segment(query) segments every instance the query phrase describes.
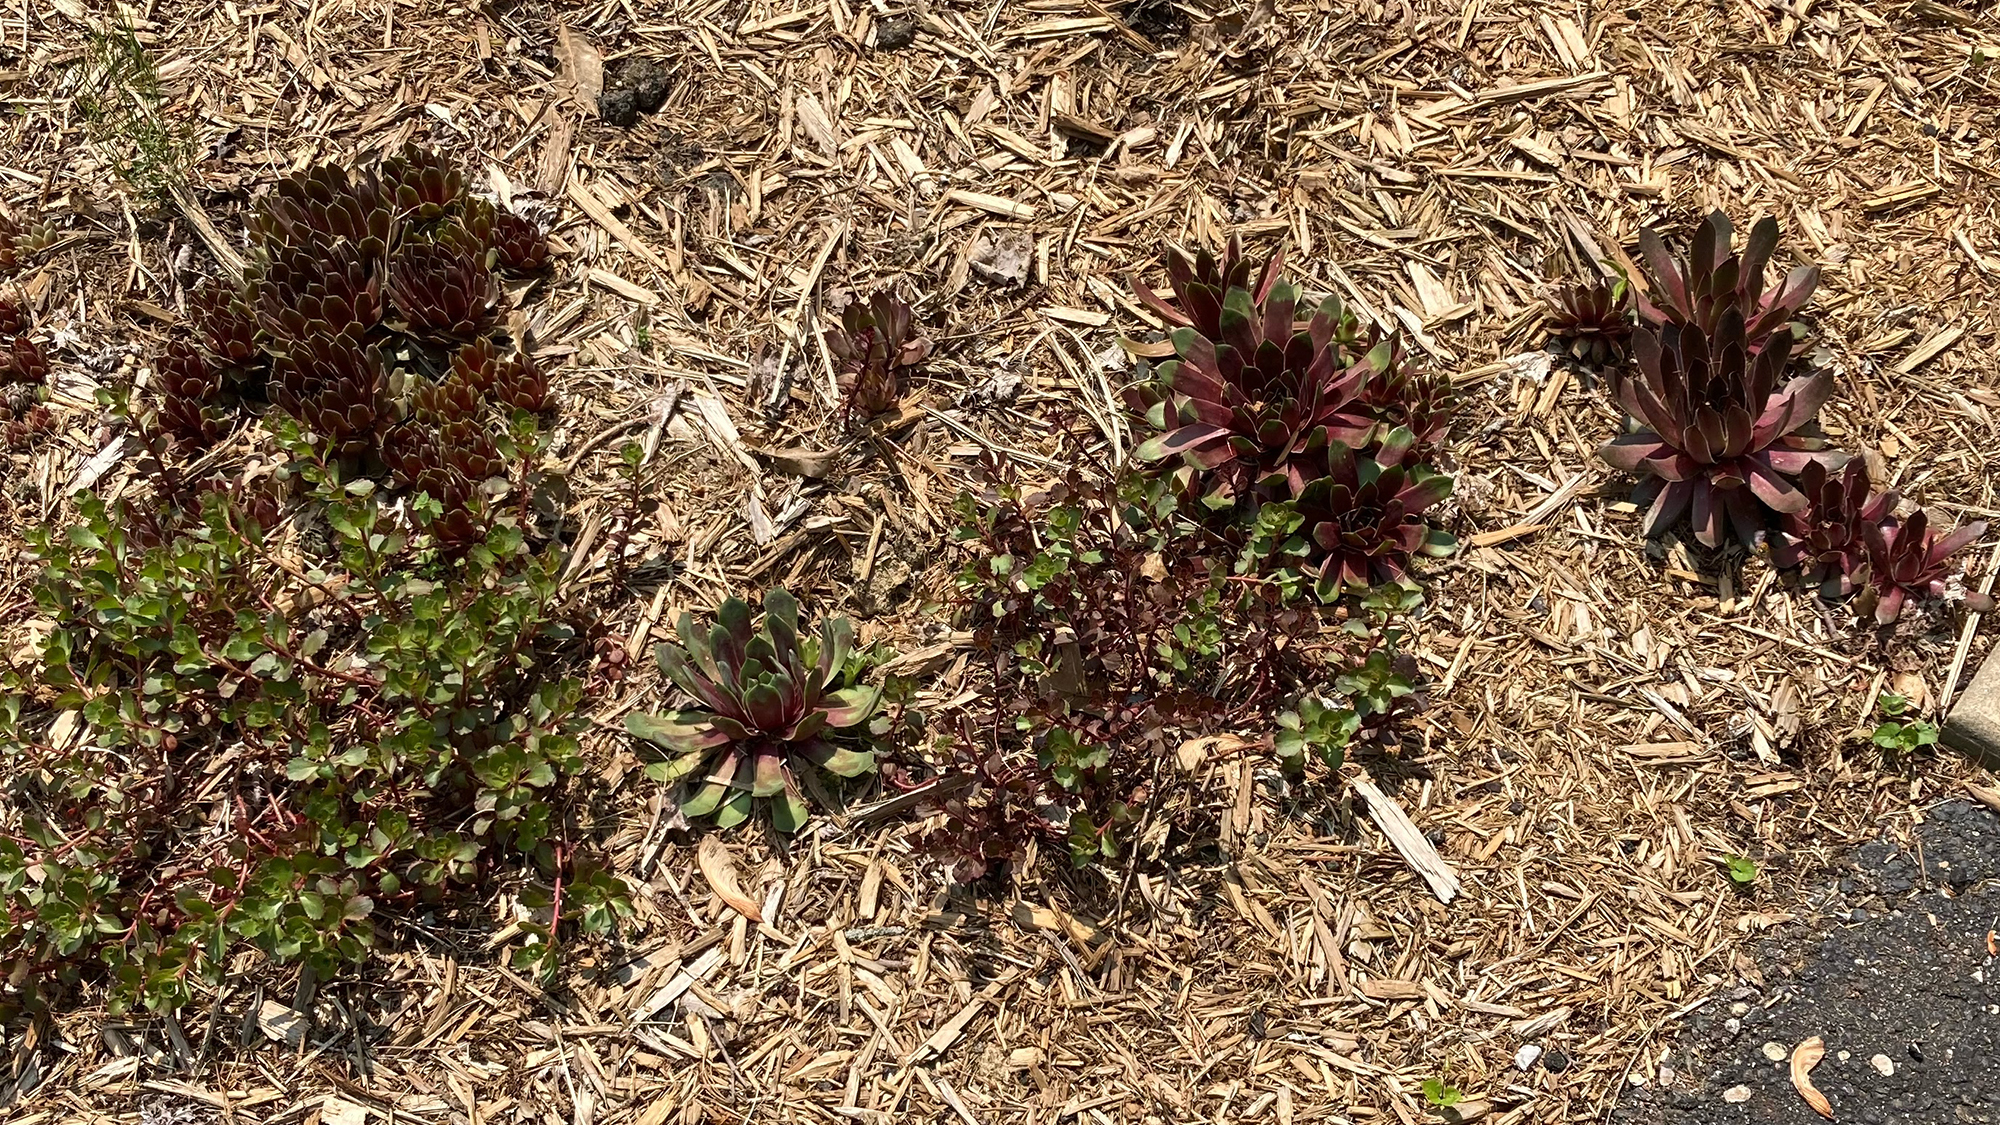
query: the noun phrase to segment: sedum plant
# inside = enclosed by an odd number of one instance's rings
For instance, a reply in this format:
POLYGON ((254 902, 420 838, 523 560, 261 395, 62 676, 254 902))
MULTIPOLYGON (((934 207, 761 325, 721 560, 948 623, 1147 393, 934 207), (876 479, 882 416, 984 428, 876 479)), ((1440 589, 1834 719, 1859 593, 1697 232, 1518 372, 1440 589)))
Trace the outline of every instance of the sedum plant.
POLYGON ((27 333, 31 327, 28 313, 11 294, 0 294, 0 447, 22 450, 57 428, 56 419, 48 407, 43 404, 50 375, 50 368, 45 354, 27 333))
MULTIPOLYGON (((1818 464, 1809 464, 1801 474, 1801 488, 1809 503, 1804 510, 1785 516, 1782 536, 1772 552, 1772 562, 1781 567, 1799 567, 1801 581, 1818 585, 1821 596, 1831 601, 1860 591, 1854 608, 1883 626, 1894 623, 1913 600, 1947 594, 1954 572, 1949 558, 1984 534, 1987 525, 1980 521, 1944 534, 1930 527, 1928 515, 1920 508, 1901 518, 1894 513, 1902 497, 1893 489, 1873 494, 1861 462, 1853 459, 1837 477, 1818 464)), ((1985 596, 1967 591, 1967 602, 1982 611, 1992 604, 1985 596)))
POLYGON ((159 417, 162 426, 177 440, 200 450, 215 445, 225 431, 229 419, 219 406, 223 385, 222 372, 197 349, 184 341, 175 341, 169 345, 155 365, 155 376, 161 388, 162 400, 159 417))
POLYGON ((1767 216, 1756 223, 1741 253, 1732 252, 1733 227, 1726 215, 1717 209, 1694 232, 1688 257, 1678 260, 1670 254, 1657 230, 1642 227, 1639 238, 1642 259, 1648 273, 1649 289, 1635 295, 1639 317, 1659 331, 1671 328, 1715 336, 1727 311, 1733 310, 1742 321, 1745 347, 1754 356, 1776 337, 1779 349, 1788 353, 1804 337, 1805 329, 1795 319, 1817 286, 1817 267, 1799 267, 1766 289, 1763 281, 1780 237, 1776 219, 1767 216))
POLYGON ((389 259, 387 293, 393 306, 411 333, 450 341, 475 337, 490 320, 500 294, 497 282, 484 257, 452 242, 408 241, 389 259))
POLYGON ((866 301, 853 300, 843 309, 839 325, 823 333, 824 343, 836 361, 836 379, 848 416, 873 417, 898 408, 905 375, 928 356, 932 344, 914 331, 914 314, 911 306, 891 291, 883 290, 866 301))
POLYGON ((1062 844, 1077 865, 1124 857, 1148 811, 1181 807, 1161 789, 1175 783, 1174 755, 1193 741, 1224 735, 1269 735, 1282 763, 1302 767, 1309 745, 1318 759, 1336 768, 1351 738, 1385 735, 1397 709, 1413 709, 1412 667, 1373 660, 1373 650, 1389 659, 1399 633, 1389 620, 1411 608, 1407 589, 1391 585, 1328 607, 1295 583, 1262 573, 1236 573, 1237 544, 1184 514, 1169 482, 1130 463, 1111 476, 1071 468, 1060 480, 1030 486, 1009 463, 989 457, 979 491, 961 494, 955 506, 968 558, 958 577, 958 623, 990 666, 991 686, 943 749, 969 787, 939 804, 940 821, 922 840, 927 849, 951 859, 960 878, 978 877, 1000 861, 1024 855, 1031 839, 1062 844))
POLYGON ((843 617, 823 618, 816 638, 800 634, 798 602, 786 591, 775 588, 766 594, 761 622, 746 602, 732 597, 720 607, 714 625, 703 630, 687 612, 676 623, 682 645, 663 643, 654 650, 663 673, 699 704, 693 709, 627 716, 629 732, 664 747, 671 756, 647 769, 661 783, 685 782, 680 811, 690 819, 712 817, 720 828, 747 821, 757 800, 770 800, 773 825, 783 832, 797 832, 809 818, 799 773, 806 765, 842 778, 855 778, 874 769, 873 751, 836 741, 839 733, 867 723, 879 701, 880 689, 852 683, 853 624, 843 617))
MULTIPOLYGON (((1282 247, 1261 263, 1245 256, 1240 235, 1232 235, 1220 257, 1204 249, 1191 259, 1170 247, 1162 256, 1173 300, 1169 301, 1135 277, 1131 282, 1138 299, 1174 328, 1192 328, 1212 341, 1221 335, 1220 318, 1227 295, 1233 288, 1248 292, 1252 305, 1263 305, 1283 276, 1284 255, 1282 247)), ((1357 329, 1351 316, 1340 321, 1345 344, 1352 345, 1357 329)))
POLYGON ((1581 362, 1600 367, 1623 361, 1629 349, 1632 332, 1630 292, 1627 280, 1620 278, 1615 280, 1601 279, 1560 288, 1556 291, 1548 321, 1551 332, 1564 341, 1572 357, 1581 362))
POLYGON ((426 568, 371 491, 297 460, 330 542, 301 569, 270 566, 267 537, 290 487, 209 489, 199 513, 115 506, 84 494, 75 525, 30 533, 43 569, 34 595, 47 628, 31 658, 0 657, 0 760, 10 777, 8 831, 0 836, 0 1001, 41 1004, 65 986, 103 984, 111 1010, 180 1008, 254 955, 332 975, 364 957, 405 919, 443 915, 498 884, 530 899, 537 886, 560 886, 547 917, 599 925, 630 909, 621 889, 566 840, 565 781, 581 772, 582 685, 547 673, 574 635, 557 614, 560 552, 532 555, 517 532, 502 527, 465 558, 426 568))
POLYGON ((1331 296, 1314 311, 1304 331, 1295 331, 1293 321, 1300 295, 1296 287, 1279 281, 1260 305, 1246 289, 1233 289, 1225 296, 1215 339, 1189 327, 1175 330, 1176 358, 1158 365, 1151 382, 1135 388, 1130 400, 1160 433, 1138 447, 1135 456, 1150 463, 1176 457, 1183 465, 1176 475, 1184 489, 1199 491, 1208 507, 1227 508, 1256 494, 1282 494, 1302 487, 1311 474, 1311 455, 1333 441, 1365 445, 1376 423, 1360 397, 1370 381, 1386 377, 1398 354, 1386 340, 1353 362, 1337 339, 1345 311, 1331 296))
POLYGON ((1799 567, 1802 581, 1820 586, 1821 596, 1831 601, 1854 593, 1854 577, 1867 563, 1868 530, 1890 521, 1899 496, 1894 490, 1872 495, 1863 464, 1855 458, 1836 476, 1818 462, 1808 463, 1801 472, 1799 484, 1808 504, 1801 510, 1783 516, 1781 537, 1771 552, 1773 563, 1784 568, 1799 567))
POLYGON ((1390 340, 1391 352, 1385 363, 1369 362, 1371 376, 1362 386, 1361 403, 1377 424, 1372 432, 1375 441, 1400 427, 1411 431, 1413 442, 1407 461, 1427 460, 1444 438, 1458 404, 1457 392, 1446 374, 1408 364, 1400 340, 1390 340))
MULTIPOLYGON (((504 312, 499 275, 537 270, 548 263, 547 241, 527 219, 467 193, 464 176, 448 158, 411 147, 367 167, 320 166, 281 179, 259 200, 249 221, 252 254, 241 284, 213 280, 189 293, 187 338, 173 342, 162 364, 160 423, 197 447, 228 428, 235 398, 265 395, 350 473, 390 478, 398 487, 430 496, 428 526, 448 544, 469 549, 491 528, 477 476, 463 470, 466 463, 486 465, 496 444, 533 445, 535 418, 551 406, 547 377, 495 324, 504 312), (417 417, 436 393, 455 379, 477 390, 445 427, 417 417), (414 421, 426 434, 399 432, 414 421), (219 395, 218 381, 239 394, 219 395)), ((533 457, 516 457, 525 475, 533 457)))
POLYGON ((1647 509, 1644 531, 1648 536, 1662 533, 1684 514, 1691 513, 1697 539, 1706 546, 1718 546, 1726 527, 1748 546, 1766 529, 1765 508, 1792 515, 1805 510, 1808 498, 1789 480, 1813 461, 1837 469, 1846 459, 1805 430, 1832 392, 1832 374, 1826 370, 1783 381, 1788 348, 1751 349, 1742 312, 1733 306, 1723 309, 1711 334, 1687 324, 1640 330, 1634 336, 1638 375, 1614 371, 1609 383, 1616 399, 1641 425, 1637 431, 1619 436, 1599 449, 1599 456, 1614 467, 1645 477, 1633 499, 1647 509))
MULTIPOLYGON (((1855 608, 1865 616, 1871 614, 1880 626, 1894 623, 1910 603, 1922 597, 1946 595, 1954 572, 1949 557, 1984 536, 1987 525, 1982 520, 1945 533, 1930 527, 1927 513, 1921 507, 1905 518, 1863 527, 1867 563, 1858 576, 1862 589, 1855 608)), ((1991 599, 1969 592, 1966 600, 1979 610, 1991 609, 1991 599)))
POLYGON ((1287 565, 1301 566, 1315 578, 1318 596, 1325 601, 1380 585, 1415 586, 1407 571, 1410 560, 1419 556, 1446 557, 1457 548, 1454 537, 1426 521, 1425 512, 1450 496, 1453 478, 1408 461, 1415 438, 1406 427, 1392 431, 1377 450, 1358 452, 1341 443, 1332 443, 1324 454, 1323 467, 1294 500, 1265 506, 1249 553, 1287 565))
POLYGON ((1411 369, 1399 340, 1361 331, 1357 319, 1331 295, 1316 306, 1303 304, 1301 291, 1282 276, 1282 251, 1260 265, 1246 258, 1234 237, 1220 259, 1205 253, 1192 261, 1170 250, 1166 258, 1173 302, 1135 281, 1135 292, 1172 326, 1173 357, 1142 373, 1126 399, 1158 432, 1135 451, 1141 462, 1177 462, 1174 477, 1184 495, 1197 496, 1206 508, 1251 517, 1263 502, 1297 496, 1319 472, 1329 442, 1365 449, 1399 427, 1412 431, 1420 458, 1442 439, 1456 401, 1448 379, 1411 369))

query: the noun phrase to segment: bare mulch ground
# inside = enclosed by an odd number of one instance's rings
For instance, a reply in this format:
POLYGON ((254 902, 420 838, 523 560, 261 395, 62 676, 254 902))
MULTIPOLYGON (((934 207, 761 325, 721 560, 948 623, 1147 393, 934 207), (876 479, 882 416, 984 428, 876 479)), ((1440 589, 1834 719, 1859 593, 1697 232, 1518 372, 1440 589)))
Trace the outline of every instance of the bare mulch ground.
POLYGON ((1590 456, 1618 418, 1588 372, 1540 353, 1544 292, 1652 222, 1684 230, 1709 209, 1780 216, 1791 256, 1820 264, 1816 358, 1840 372, 1825 427, 1949 519, 1993 515, 2000 181, 1995 18, 1971 3, 1607 5, 1027 1, 903 10, 860 1, 470 6, 320 3, 155 4, 132 14, 159 70, 164 114, 200 139, 192 190, 156 208, 114 178, 121 137, 90 125, 77 102, 97 7, 56 0, 0 15, 7 116, 0 191, 16 218, 53 217, 62 236, 25 277, 60 359, 62 436, 5 458, 0 605, 19 607, 32 572, 13 552, 20 526, 63 517, 66 488, 101 445, 89 385, 150 354, 211 252, 196 219, 233 233, 250 190, 289 170, 420 141, 456 155, 496 190, 553 214, 565 264, 527 299, 532 340, 558 372, 576 549, 569 578, 636 655, 676 612, 782 581, 936 668, 925 703, 945 706, 968 682, 944 616, 951 500, 980 453, 999 449, 1034 470, 1059 429, 1118 441, 1116 336, 1151 324, 1125 286, 1163 243, 1286 242, 1306 288, 1339 293, 1458 381, 1467 403, 1453 431, 1462 555, 1437 566, 1421 652, 1433 679, 1422 752, 1377 767, 1375 779, 1455 868, 1463 893, 1443 904, 1359 807, 1228 760, 1213 763, 1177 822, 1200 839, 1132 877, 1045 860, 972 894, 911 850, 908 817, 833 816, 791 843, 746 830, 728 844, 767 922, 752 926, 710 893, 614 722, 661 697, 650 671, 608 690, 593 751, 624 803, 612 845, 641 905, 622 946, 576 948, 567 980, 550 992, 499 967, 510 904, 494 902, 492 926, 418 934, 364 977, 314 983, 260 968, 180 1018, 109 1022, 89 1010, 7 1028, 0 1084, 14 1121, 449 1122, 949 1121, 1410 1122, 1433 1118, 1420 1085, 1435 1076, 1465 1092, 1460 1115, 1508 1122, 1601 1120, 1620 1088, 1657 1082, 1676 1021, 1736 982, 1743 947, 1774 929, 1853 842, 1908 830, 1974 771, 1949 756, 1886 762, 1861 731, 1884 685, 1938 699, 1990 644, 1943 610, 1878 648, 1751 558, 1640 541, 1621 481, 1590 456), (817 330, 845 290, 895 283, 914 298, 938 355, 903 421, 878 440, 844 430, 817 330), (577 83, 644 57, 665 68, 665 105, 626 128, 604 122, 577 83), (652 449, 641 509, 626 504, 613 469, 626 436, 652 449), (798 477, 752 448, 831 451, 825 479, 798 477), (1723 856, 1752 857, 1762 877, 1739 892, 1720 868, 1723 856))

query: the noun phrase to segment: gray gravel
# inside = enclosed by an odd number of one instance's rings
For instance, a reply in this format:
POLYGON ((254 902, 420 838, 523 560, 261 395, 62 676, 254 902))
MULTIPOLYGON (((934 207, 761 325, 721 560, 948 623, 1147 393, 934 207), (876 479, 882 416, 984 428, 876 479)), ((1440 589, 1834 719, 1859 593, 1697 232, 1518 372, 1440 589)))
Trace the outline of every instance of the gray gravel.
POLYGON ((2000 817, 1980 806, 1954 801, 1931 811, 1912 852, 1879 841, 1859 848, 1810 929, 1788 926, 1754 953, 1764 986, 1745 985, 1706 1004, 1671 1043, 1672 1083, 1664 1088, 1629 1089, 1611 1120, 1632 1125, 1716 1125, 1740 1123, 1807 1125, 1824 1121, 1792 1089, 1787 1059, 1795 1044, 1817 1034, 1828 1050, 1811 1079, 1832 1103, 1836 1121, 1881 1125, 1949 1125, 2000 1122, 2000 962, 1987 953, 1987 934, 2000 926, 2000 817))

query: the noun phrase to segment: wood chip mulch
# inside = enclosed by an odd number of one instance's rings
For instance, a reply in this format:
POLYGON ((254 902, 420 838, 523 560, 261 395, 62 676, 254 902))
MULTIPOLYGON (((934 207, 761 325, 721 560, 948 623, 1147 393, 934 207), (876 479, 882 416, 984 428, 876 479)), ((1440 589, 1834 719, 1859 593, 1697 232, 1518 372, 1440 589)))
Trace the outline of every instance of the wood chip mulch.
MULTIPOLYGON (((621 946, 579 945, 553 990, 503 969, 511 904, 493 903, 493 926, 408 941, 364 977, 320 982, 261 968, 174 1020, 71 1014, 5 1029, 0 1091, 10 1121, 656 1125, 710 1121, 1403 1123, 1436 1119, 1421 1084, 1436 1077, 1463 1091, 1461 1120, 1601 1121, 1620 1088, 1656 1082, 1677 1020, 1733 985, 1745 944, 1786 923, 1847 845, 1909 826, 1976 771, 1948 756, 1887 763, 1864 734, 1880 691, 1938 699, 1988 648, 1941 613, 1878 649, 1757 561, 1641 541, 1623 481, 1590 456, 1619 419, 1591 374, 1545 352, 1544 295, 1653 224, 1684 231, 1710 209, 1781 218, 1789 252, 1825 271, 1809 315, 1840 384, 1825 427, 1950 519, 1993 516, 2000 259, 2000 24, 1971 3, 1612 5, 1040 0, 902 8, 859 0, 507 6, 230 2, 135 9, 172 117, 198 132, 203 158, 181 202, 154 209, 124 191, 78 100, 99 6, 59 0, 0 13, 7 119, 0 192, 14 216, 59 215, 67 235, 24 281, 58 344, 63 436, 4 461, 7 532, 63 516, 65 485, 92 469, 113 490, 130 470, 98 463, 91 383, 145 357, 210 255, 199 224, 234 232, 248 191, 291 169, 426 142, 461 159, 482 183, 554 216, 565 265, 527 300, 529 334, 558 372, 577 546, 567 579, 637 656, 679 611, 780 582, 812 594, 936 671, 923 701, 943 705, 966 687, 966 662, 935 606, 949 585, 951 498, 988 449, 1043 467, 1059 427, 1120 439, 1117 336, 1153 325, 1126 285, 1163 244, 1284 243, 1306 288, 1339 294, 1457 381, 1458 558, 1432 568, 1425 751, 1376 768, 1373 781, 1456 876, 1448 905, 1389 841, 1368 807, 1218 756, 1174 817, 1213 841, 1175 865, 1073 872, 1053 856, 973 893, 912 850, 907 815, 837 814, 790 843, 752 830, 727 836, 738 876, 766 919, 754 925, 716 898, 614 725, 627 709, 661 703, 657 676, 638 672, 601 699, 595 755, 626 802, 610 845, 641 907, 621 946), (901 420, 872 438, 846 436, 818 332, 845 292, 889 284, 912 296, 938 356, 901 420), (617 91, 645 58, 665 71, 665 104, 627 128, 599 120, 594 85, 617 91), (622 507, 618 446, 646 443, 648 507, 622 507), (1738 891, 1721 861, 1753 858, 1761 880, 1738 891)), ((21 605, 33 572, 6 551, 0 605, 21 605)))

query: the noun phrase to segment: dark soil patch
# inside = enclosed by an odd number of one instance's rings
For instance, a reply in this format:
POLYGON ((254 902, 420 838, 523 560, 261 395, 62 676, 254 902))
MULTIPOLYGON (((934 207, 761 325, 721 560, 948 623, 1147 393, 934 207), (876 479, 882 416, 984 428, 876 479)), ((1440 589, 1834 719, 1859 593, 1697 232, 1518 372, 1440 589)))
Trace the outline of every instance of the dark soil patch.
POLYGON ((2000 922, 2000 816, 1976 805, 1953 801, 1932 811, 1911 851, 1883 841, 1860 848, 1846 872, 1818 904, 1817 930, 1769 939, 1755 953, 1760 985, 1752 980, 1695 1013, 1662 1066, 1662 1083, 1630 1091, 1612 1121, 1637 1125, 1722 1125, 1726 1123, 1810 1123, 1823 1121, 1791 1086, 1788 1058, 1794 1046, 1811 1036, 1823 1037, 1827 1053, 1811 1078, 1832 1103, 1836 1121, 1883 1125, 2000 1122, 2000 1085, 1992 1079, 2000 1053, 2000 963, 1989 951, 1989 934, 2000 922))
POLYGON ((915 42, 917 26, 914 20, 904 17, 891 17, 882 20, 875 25, 874 45, 878 50, 895 51, 909 47, 915 42))
POLYGON ((641 115, 656 111, 664 102, 669 91, 669 80, 667 70, 653 59, 634 56, 621 61, 606 75, 604 87, 598 99, 599 115, 609 124, 620 127, 629 127, 636 124, 641 115))

